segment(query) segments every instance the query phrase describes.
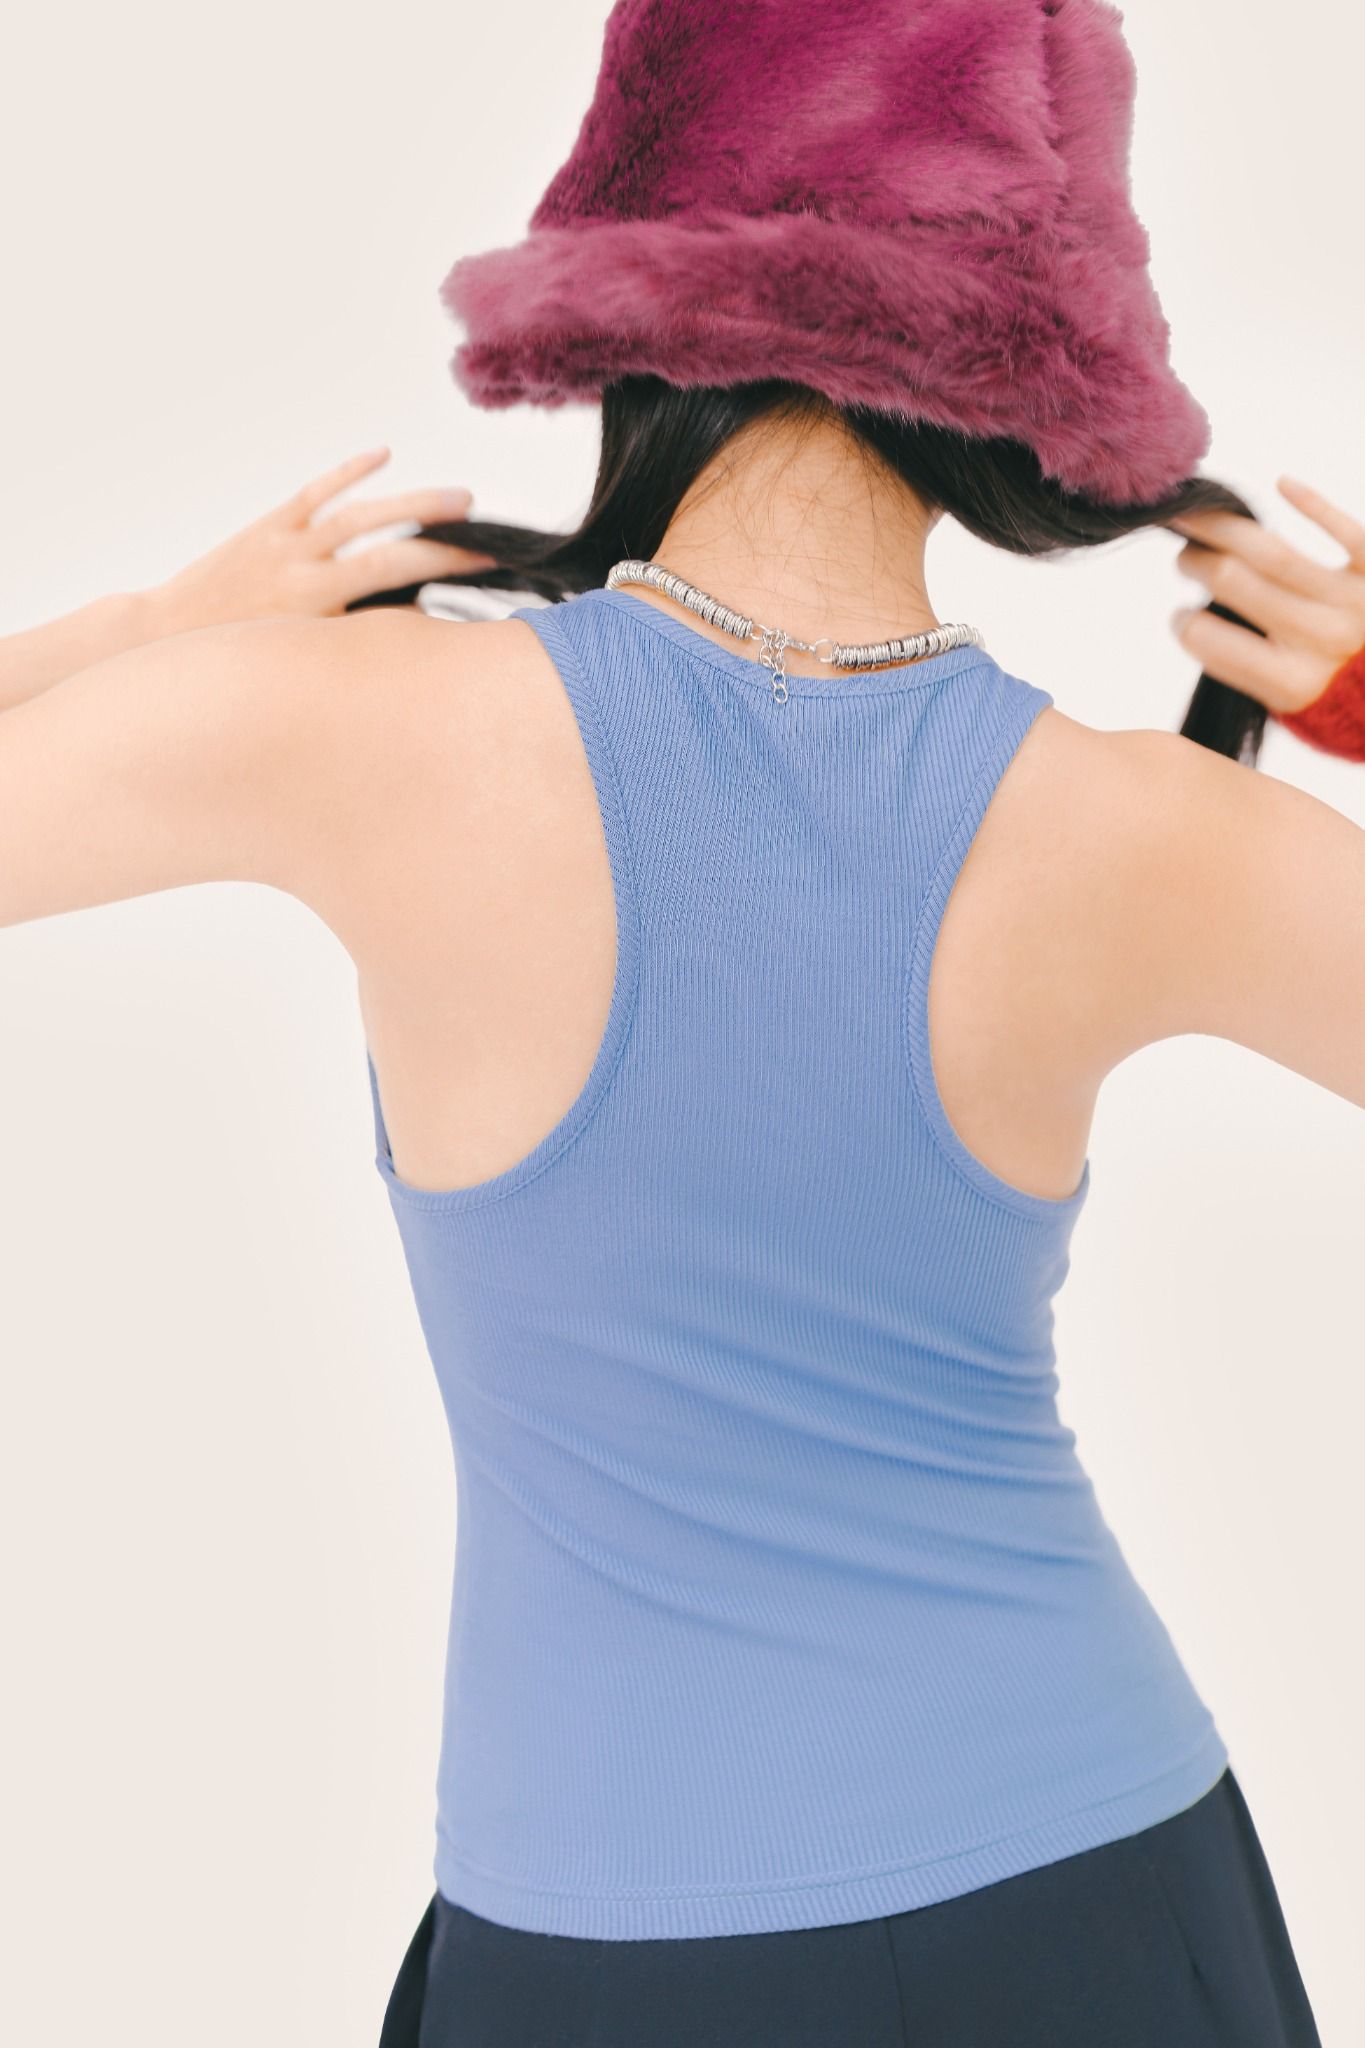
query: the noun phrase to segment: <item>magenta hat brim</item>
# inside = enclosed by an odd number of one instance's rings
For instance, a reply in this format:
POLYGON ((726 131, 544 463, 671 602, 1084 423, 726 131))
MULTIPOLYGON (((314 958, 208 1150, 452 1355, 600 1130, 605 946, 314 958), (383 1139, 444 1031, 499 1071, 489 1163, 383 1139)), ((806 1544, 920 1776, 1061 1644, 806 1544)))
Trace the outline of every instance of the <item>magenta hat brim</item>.
POLYGON ((481 407, 592 401, 615 378, 645 372, 685 387, 781 378, 817 389, 837 404, 861 404, 980 436, 1009 436, 1034 448, 1044 472, 1066 489, 1108 503, 1154 503, 1191 474, 1210 444, 1208 416, 1167 364, 1168 329, 1148 276, 1146 231, 1133 219, 1126 235, 1078 249, 1041 230, 924 222, 889 233, 798 212, 755 216, 717 210, 678 221, 615 221, 533 229, 522 244, 462 258, 440 285, 442 302, 468 331, 450 366, 462 390, 481 407))

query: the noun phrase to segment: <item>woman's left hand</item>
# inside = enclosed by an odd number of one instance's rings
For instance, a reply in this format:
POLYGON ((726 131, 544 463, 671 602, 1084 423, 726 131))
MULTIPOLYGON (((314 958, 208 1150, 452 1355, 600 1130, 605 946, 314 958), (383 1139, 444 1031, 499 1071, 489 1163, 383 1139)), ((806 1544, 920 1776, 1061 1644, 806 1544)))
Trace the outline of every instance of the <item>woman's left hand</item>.
POLYGON ((1284 476, 1278 480, 1278 491, 1295 507, 1339 543, 1349 559, 1337 568, 1324 566, 1254 520, 1225 512, 1192 512, 1169 523, 1187 538, 1176 565, 1219 602, 1262 629, 1265 637, 1201 609, 1177 611, 1174 622, 1180 642, 1210 676, 1256 698, 1275 713, 1296 713, 1319 698, 1339 669, 1365 646, 1365 527, 1307 485, 1284 476))
POLYGON ((384 447, 353 458, 307 483, 284 501, 144 594, 162 634, 211 625, 286 615, 324 616, 343 613, 352 601, 378 592, 491 566, 489 557, 435 540, 400 536, 339 557, 340 547, 380 528, 407 523, 433 525, 466 519, 472 499, 468 489, 425 489, 328 508, 331 499, 388 461, 390 450, 384 447))

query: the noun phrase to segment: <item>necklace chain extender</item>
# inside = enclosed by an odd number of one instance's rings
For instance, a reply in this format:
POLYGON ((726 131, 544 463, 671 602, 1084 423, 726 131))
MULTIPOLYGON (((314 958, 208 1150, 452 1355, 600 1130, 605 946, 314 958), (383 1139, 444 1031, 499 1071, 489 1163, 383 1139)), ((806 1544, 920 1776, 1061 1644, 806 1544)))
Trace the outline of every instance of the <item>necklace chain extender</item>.
POLYGON ((607 590, 631 584, 649 585, 734 637, 760 641, 759 661, 771 674, 774 703, 786 704, 789 694, 784 656, 788 646, 809 654, 827 665, 845 670, 912 661, 963 646, 984 646, 984 639, 976 627, 955 622, 913 636, 858 645, 838 643, 827 637, 809 643, 778 628, 763 625, 736 612, 657 563, 628 558, 614 565, 605 580, 607 590))

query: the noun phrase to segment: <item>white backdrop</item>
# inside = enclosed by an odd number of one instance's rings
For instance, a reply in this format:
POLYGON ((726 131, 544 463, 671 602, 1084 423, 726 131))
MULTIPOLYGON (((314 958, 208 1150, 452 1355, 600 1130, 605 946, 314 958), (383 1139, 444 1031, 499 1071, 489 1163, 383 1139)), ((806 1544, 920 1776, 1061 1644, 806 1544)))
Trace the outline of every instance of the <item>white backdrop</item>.
MULTIPOLYGON (((29 2047, 373 2047, 390 1982, 427 1896, 454 1496, 446 1432, 373 1152, 351 965, 329 933, 291 898, 219 884, 0 931, 0 1340, 5 1424, 1 1438, 0 2033, 29 2047)), ((585 503, 597 440, 592 411, 474 413, 447 380, 454 335, 435 290, 456 254, 513 239, 572 140, 595 74, 606 0, 512 0, 498 8, 244 0, 218 16, 156 0, 82 1, 11 23, 0 139, 6 205, 2 632, 114 589, 154 581, 335 459, 384 440, 395 456, 372 489, 467 482, 480 510, 551 524, 585 503)), ((1219 1040, 1185 1039, 1149 1049, 1110 1079, 1093 1135, 1093 1182, 1057 1319, 1063 1400, 1109 1516, 1220 1723, 1265 1842, 1328 2048, 1365 2040, 1365 1986, 1357 1956, 1365 1811, 1360 1583, 1365 1117, 1289 1071, 1219 1040)), ((1125 13, 1142 80, 1133 173, 1183 374, 1214 415, 1210 468, 1307 544, 1310 530, 1272 496, 1287 469, 1365 513, 1358 129, 1365 33, 1349 0, 1286 9, 1260 0, 1134 0, 1125 13)), ((1177 725, 1193 678, 1166 621, 1188 596, 1166 535, 1051 567, 1009 560, 951 530, 930 551, 938 613, 978 619, 997 658, 1096 726, 1177 725)), ((1332 763, 1272 729, 1263 764, 1365 822, 1365 769, 1332 763)))

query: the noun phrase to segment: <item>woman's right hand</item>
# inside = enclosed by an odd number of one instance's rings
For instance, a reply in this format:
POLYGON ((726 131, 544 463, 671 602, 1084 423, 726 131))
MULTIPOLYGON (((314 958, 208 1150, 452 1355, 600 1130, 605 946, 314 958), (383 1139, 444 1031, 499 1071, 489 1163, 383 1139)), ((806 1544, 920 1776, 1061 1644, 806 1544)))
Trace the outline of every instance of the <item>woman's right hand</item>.
POLYGON ((409 523, 420 526, 457 522, 467 517, 472 497, 467 489, 419 489, 381 499, 355 500, 338 508, 329 501, 389 460, 389 449, 380 448, 349 460, 319 476, 144 595, 159 634, 269 617, 340 615, 352 603, 377 592, 493 566, 490 557, 431 539, 399 535, 341 556, 341 547, 386 527, 409 523))
POLYGON ((1277 487, 1286 500, 1340 544, 1348 559, 1338 567, 1325 566, 1254 520, 1225 512, 1194 512, 1171 520, 1171 526, 1187 537, 1176 566, 1202 586, 1210 597, 1262 629, 1258 634, 1201 608, 1180 610, 1174 618, 1178 639, 1206 674, 1263 702, 1273 714, 1296 714, 1319 699, 1336 673, 1365 647, 1365 526, 1307 485, 1283 476, 1277 487))
POLYGON ((328 501, 388 460, 389 450, 382 448, 357 456, 318 477, 159 584, 100 598, 47 623, 0 638, 0 711, 15 708, 70 675, 135 647, 198 629, 274 618, 335 616, 367 595, 491 567, 491 557, 427 537, 397 535, 343 555, 339 549, 380 529, 404 524, 453 526, 468 516, 470 492, 427 488, 333 507, 328 501))

